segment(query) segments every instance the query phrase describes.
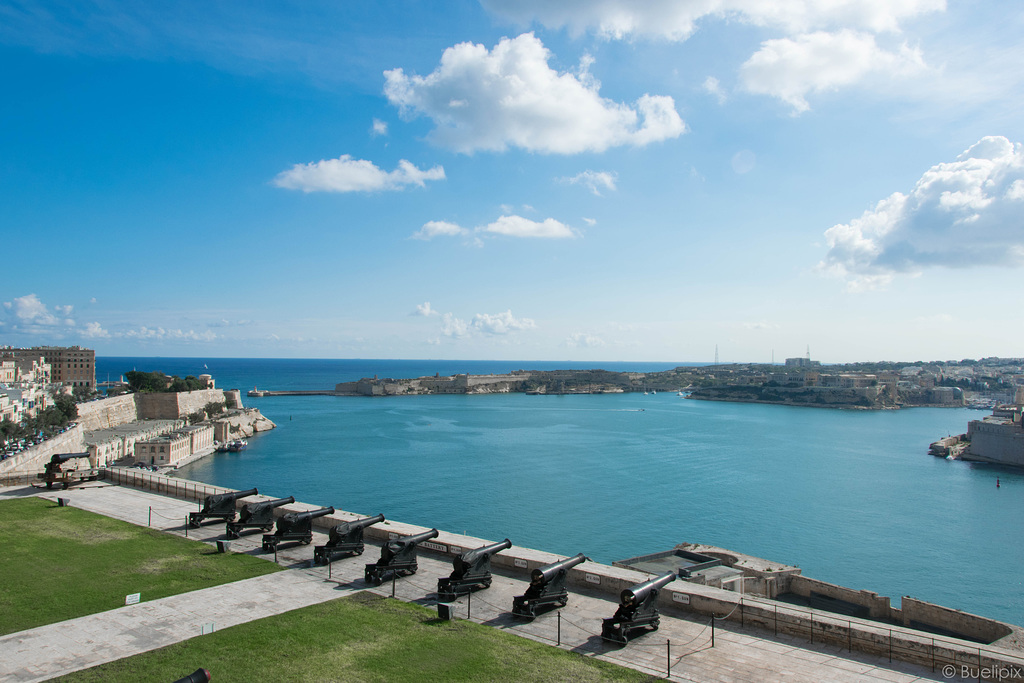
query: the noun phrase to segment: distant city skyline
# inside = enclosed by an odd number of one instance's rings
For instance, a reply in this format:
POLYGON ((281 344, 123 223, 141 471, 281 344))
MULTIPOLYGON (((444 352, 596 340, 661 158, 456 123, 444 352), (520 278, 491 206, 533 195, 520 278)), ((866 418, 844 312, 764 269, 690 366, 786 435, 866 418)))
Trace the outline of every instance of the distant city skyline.
POLYGON ((158 3, 0 1, 0 56, 8 76, 0 120, 0 222, 3 226, 4 283, 0 290, 0 346, 82 345, 102 356, 487 359, 700 362, 778 362, 807 354, 825 363, 1019 357, 1024 324, 1016 306, 1024 259, 1024 8, 1019 3, 943 0, 748 2, 669 2, 496 0, 354 4, 320 1, 251 6, 183 1, 158 3))

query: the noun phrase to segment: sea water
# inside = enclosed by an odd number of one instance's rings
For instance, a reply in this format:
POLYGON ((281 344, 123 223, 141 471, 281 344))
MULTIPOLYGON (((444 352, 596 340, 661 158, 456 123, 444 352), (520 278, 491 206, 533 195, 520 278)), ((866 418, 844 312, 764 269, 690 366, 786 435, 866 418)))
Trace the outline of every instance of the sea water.
MULTIPOLYGON (((1024 471, 934 458, 927 453, 930 441, 966 430, 967 422, 985 414, 961 408, 917 408, 894 411, 859 411, 686 400, 671 392, 592 395, 449 395, 367 398, 322 396, 243 398, 244 405, 257 407, 279 427, 254 437, 243 453, 213 455, 178 470, 181 477, 237 488, 257 487, 263 493, 421 525, 568 555, 582 552, 601 563, 664 550, 684 541, 711 544, 802 568, 812 578, 890 596, 895 606, 904 595, 1019 624, 1024 623, 1024 551, 1019 524, 1024 517, 1024 471)), ((679 364, 446 361, 342 361, 97 358, 97 378, 135 368, 181 375, 211 373, 222 388, 329 389, 337 382, 369 376, 396 377, 572 367, 646 371, 668 369, 679 364)))

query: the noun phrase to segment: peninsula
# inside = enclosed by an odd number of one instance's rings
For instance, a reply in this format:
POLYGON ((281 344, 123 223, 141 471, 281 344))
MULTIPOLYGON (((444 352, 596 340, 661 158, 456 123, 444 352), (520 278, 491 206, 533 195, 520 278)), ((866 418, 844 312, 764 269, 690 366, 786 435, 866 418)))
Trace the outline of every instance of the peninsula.
POLYGON ((788 359, 785 365, 765 364, 725 364, 701 366, 682 366, 660 372, 617 372, 598 369, 542 371, 518 370, 505 374, 480 375, 462 374, 398 379, 374 377, 335 384, 334 390, 280 391, 252 389, 248 396, 324 395, 369 397, 456 394, 522 393, 540 395, 673 392, 692 399, 860 409, 884 409, 911 406, 973 406, 988 407, 1005 401, 1015 376, 1022 372, 1024 359, 998 359, 902 363, 887 362, 826 365, 804 358, 788 359))

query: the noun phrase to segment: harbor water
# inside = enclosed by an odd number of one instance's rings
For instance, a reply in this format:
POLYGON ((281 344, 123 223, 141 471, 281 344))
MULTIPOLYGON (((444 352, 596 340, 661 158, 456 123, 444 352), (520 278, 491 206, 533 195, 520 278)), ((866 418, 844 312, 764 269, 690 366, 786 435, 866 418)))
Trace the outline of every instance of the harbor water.
MULTIPOLYGON (((251 439, 245 452, 216 454, 179 469, 182 477, 235 488, 258 487, 262 493, 438 528, 568 555, 583 552, 601 563, 664 550, 682 541, 706 543, 800 567, 808 577, 889 596, 895 606, 904 595, 1018 624, 1024 623, 1024 546, 1019 525, 1024 517, 1024 471, 935 458, 927 453, 930 441, 962 431, 985 413, 959 408, 918 408, 888 411, 855 411, 687 400, 665 392, 656 394, 529 396, 522 394, 418 396, 375 398, 316 396, 243 398, 244 405, 257 407, 279 427, 251 439)), ((221 388, 329 389, 338 382, 370 376, 405 377, 462 372, 481 374, 522 369, 589 368, 647 371, 669 369, 677 363, 595 363, 538 362, 97 358, 97 380, 114 379, 128 370, 157 370, 181 376, 210 373, 221 388)))

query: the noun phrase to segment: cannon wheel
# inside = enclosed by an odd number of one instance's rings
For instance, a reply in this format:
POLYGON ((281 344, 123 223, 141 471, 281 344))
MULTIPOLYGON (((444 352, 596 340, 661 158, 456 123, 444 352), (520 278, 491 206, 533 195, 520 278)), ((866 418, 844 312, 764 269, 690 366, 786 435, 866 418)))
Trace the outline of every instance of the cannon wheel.
POLYGON ((484 589, 489 588, 491 585, 492 581, 491 579, 487 579, 481 582, 484 589))
POLYGON ((659 629, 660 625, 660 618, 656 618, 651 621, 650 625, 651 625, 653 631, 655 631, 659 629))
POLYGON ((568 601, 568 597, 567 596, 558 599, 557 603, 560 607, 564 607, 567 606, 568 601))

